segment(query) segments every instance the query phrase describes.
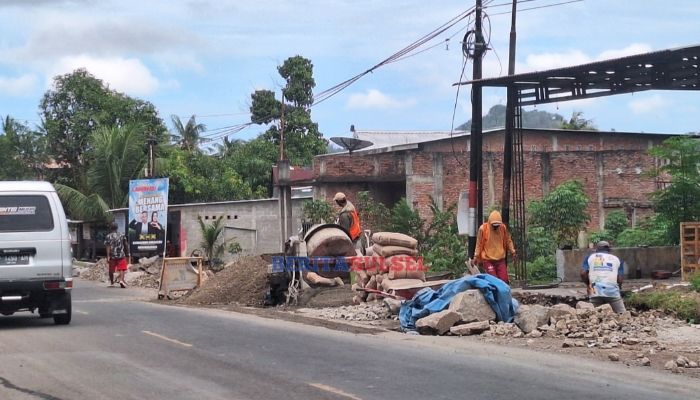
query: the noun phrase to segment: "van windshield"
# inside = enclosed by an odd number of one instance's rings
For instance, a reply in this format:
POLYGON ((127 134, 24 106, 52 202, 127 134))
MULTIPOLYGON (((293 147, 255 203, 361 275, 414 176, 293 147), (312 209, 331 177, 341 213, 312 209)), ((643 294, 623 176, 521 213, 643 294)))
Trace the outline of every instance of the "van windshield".
POLYGON ((50 231, 54 228, 52 212, 48 199, 42 195, 0 195, 0 232, 50 231))

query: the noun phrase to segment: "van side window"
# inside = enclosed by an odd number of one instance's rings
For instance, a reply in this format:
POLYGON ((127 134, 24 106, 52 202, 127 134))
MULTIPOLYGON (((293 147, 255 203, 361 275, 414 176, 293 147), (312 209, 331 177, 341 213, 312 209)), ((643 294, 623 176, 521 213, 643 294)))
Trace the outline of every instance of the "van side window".
POLYGON ((40 195, 0 195, 0 232, 51 231, 54 229, 53 217, 49 201, 47 197, 40 195))

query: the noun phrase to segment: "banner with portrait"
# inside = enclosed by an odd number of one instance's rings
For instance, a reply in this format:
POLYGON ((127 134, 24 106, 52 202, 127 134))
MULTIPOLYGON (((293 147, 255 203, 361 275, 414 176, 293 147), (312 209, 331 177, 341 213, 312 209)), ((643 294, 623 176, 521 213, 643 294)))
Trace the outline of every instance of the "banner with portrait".
POLYGON ((129 186, 129 215, 128 234, 131 254, 148 255, 163 254, 166 238, 169 182, 168 178, 132 180, 129 186))

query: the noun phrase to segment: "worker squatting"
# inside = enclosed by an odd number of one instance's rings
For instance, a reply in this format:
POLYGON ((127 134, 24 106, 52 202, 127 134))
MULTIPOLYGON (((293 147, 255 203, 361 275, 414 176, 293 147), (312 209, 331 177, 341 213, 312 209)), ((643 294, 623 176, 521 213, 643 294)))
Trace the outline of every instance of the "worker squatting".
POLYGON ((398 255, 390 257, 370 256, 336 257, 311 257, 289 256, 272 256, 272 272, 291 272, 293 271, 302 272, 306 271, 311 272, 353 272, 361 270, 368 271, 376 271, 379 273, 384 273, 392 270, 397 272, 410 271, 428 271, 428 267, 423 263, 423 257, 403 256, 398 255))

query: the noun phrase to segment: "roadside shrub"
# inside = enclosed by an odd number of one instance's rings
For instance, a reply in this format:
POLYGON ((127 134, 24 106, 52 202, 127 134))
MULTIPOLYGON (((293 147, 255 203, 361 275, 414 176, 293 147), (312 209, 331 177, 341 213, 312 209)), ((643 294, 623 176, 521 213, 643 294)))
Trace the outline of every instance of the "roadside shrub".
POLYGON ((527 269, 528 281, 532 283, 550 283, 555 280, 557 276, 556 271, 556 263, 554 255, 548 256, 539 256, 527 264, 527 269))
POLYGON ((420 246, 425 263, 430 266, 430 271, 435 272, 448 271, 452 272, 456 275, 463 273, 466 268, 464 262, 467 258, 467 247, 464 240, 458 233, 455 212, 456 204, 444 210, 440 210, 437 203, 432 198, 430 207, 432 215, 432 219, 430 224, 423 235, 425 239, 420 246))
POLYGON ((610 235, 610 239, 600 239, 603 240, 610 240, 614 241, 620 233, 629 227, 629 222, 626 213, 619 210, 610 212, 605 219, 605 224, 604 231, 610 235))
POLYGON ((615 240, 616 236, 613 236, 609 231, 605 230, 599 231, 594 231, 590 233, 588 239, 590 243, 595 244, 599 242, 605 240, 603 241, 613 242, 614 245, 618 245, 615 240))
POLYGON ((362 229, 368 229, 374 232, 387 231, 387 223, 389 219, 390 211, 385 205, 374 198, 369 191, 363 191, 358 193, 357 203, 356 204, 360 217, 362 229))
POLYGON ((313 224, 330 223, 334 220, 334 214, 333 206, 329 202, 322 200, 308 200, 303 203, 302 209, 303 217, 307 222, 309 222, 313 224))
POLYGON ((699 292, 700 292, 700 272, 696 272, 696 273, 690 276, 689 278, 689 282, 694 291, 699 292))
POLYGON ((391 209, 388 227, 389 231, 401 233, 408 235, 418 240, 419 244, 424 241, 423 229, 424 223, 417 211, 412 209, 404 197, 391 209))
POLYGON ((692 296, 688 296, 676 291, 656 291, 644 293, 631 293, 625 300, 629 306, 645 309, 656 309, 675 314, 680 319, 695 321, 698 320, 698 301, 692 296))

